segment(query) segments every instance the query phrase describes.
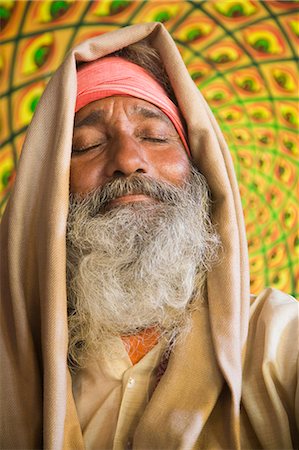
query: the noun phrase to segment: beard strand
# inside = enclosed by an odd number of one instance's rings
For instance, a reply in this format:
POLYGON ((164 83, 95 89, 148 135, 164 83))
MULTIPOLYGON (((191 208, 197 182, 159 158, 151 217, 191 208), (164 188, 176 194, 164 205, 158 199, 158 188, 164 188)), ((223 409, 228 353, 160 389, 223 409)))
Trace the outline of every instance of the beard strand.
POLYGON ((203 294, 207 272, 217 259, 219 239, 210 219, 210 204, 208 187, 204 178, 196 169, 192 168, 190 177, 182 188, 162 182, 158 182, 142 175, 135 175, 128 178, 119 178, 84 196, 71 194, 67 230, 67 276, 69 340, 69 359, 71 367, 83 367, 90 357, 95 357, 102 350, 113 354, 115 337, 136 334, 142 330, 154 327, 165 341, 168 348, 173 346, 178 335, 182 335, 188 330, 191 312, 199 302, 192 302, 194 298, 203 298, 203 294), (144 194, 152 198, 153 202, 138 202, 107 209, 110 201, 127 194, 144 194))

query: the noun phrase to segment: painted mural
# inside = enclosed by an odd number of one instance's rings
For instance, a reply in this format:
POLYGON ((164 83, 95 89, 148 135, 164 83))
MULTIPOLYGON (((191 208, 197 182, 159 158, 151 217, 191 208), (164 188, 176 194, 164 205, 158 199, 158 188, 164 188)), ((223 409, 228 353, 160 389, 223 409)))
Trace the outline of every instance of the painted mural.
POLYGON ((299 152, 298 131, 299 120, 298 103, 298 69, 296 65, 299 45, 299 1, 204 0, 200 1, 153 0, 143 1, 109 0, 91 1, 0 1, 0 37, 1 41, 0 66, 0 206, 2 214, 14 180, 22 145, 28 125, 47 82, 70 48, 89 37, 134 23, 154 21, 163 22, 175 40, 192 78, 207 100, 229 144, 239 183, 246 222, 251 270, 251 291, 257 293, 266 286, 272 286, 295 295, 298 291, 299 268, 297 263, 299 242, 297 231, 298 215, 298 156, 299 152))

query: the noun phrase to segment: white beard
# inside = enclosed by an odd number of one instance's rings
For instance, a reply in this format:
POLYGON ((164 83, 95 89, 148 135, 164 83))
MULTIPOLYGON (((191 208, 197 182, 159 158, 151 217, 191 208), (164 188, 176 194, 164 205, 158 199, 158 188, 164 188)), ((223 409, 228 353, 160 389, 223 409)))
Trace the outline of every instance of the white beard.
POLYGON ((99 350, 108 349, 112 352, 114 336, 134 334, 149 327, 155 327, 170 347, 174 344, 177 335, 187 330, 194 297, 203 297, 206 273, 216 258, 219 240, 209 218, 209 198, 207 184, 202 176, 193 168, 191 176, 184 187, 179 188, 138 175, 125 179, 119 178, 85 197, 71 196, 67 232, 67 257, 69 324, 69 359, 72 366, 82 367, 90 357, 95 357, 99 350), (110 210, 105 209, 110 200, 126 193, 145 193, 156 199, 151 202, 139 202, 116 207, 110 210))

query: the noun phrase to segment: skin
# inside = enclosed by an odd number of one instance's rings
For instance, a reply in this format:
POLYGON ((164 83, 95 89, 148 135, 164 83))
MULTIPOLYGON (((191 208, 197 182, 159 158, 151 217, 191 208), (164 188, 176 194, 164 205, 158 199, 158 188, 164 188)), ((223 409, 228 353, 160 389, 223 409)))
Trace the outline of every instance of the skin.
MULTIPOLYGON (((190 162, 180 138, 173 125, 166 115, 153 105, 145 101, 133 97, 115 96, 92 102, 78 111, 75 116, 72 157, 71 162, 70 188, 72 193, 87 193, 94 189, 104 185, 116 177, 126 177, 138 173, 153 179, 180 186, 188 176, 190 172, 190 162)), ((112 201, 116 204, 139 201, 151 201, 144 195, 129 195, 112 201)))

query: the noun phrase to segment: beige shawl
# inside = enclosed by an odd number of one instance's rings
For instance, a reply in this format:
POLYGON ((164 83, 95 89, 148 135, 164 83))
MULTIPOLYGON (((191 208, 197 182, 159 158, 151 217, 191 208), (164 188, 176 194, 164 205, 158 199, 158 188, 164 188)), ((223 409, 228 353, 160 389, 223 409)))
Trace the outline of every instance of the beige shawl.
MULTIPOLYGON (((2 222, 1 247, 2 260, 1 281, 2 294, 1 331, 1 356, 2 360, 1 381, 1 448, 20 449, 46 448, 55 450, 84 448, 82 437, 72 393, 71 379, 66 365, 67 345, 67 331, 65 237, 69 187, 69 174, 76 88, 76 61, 91 61, 147 37, 160 54, 177 97, 181 111, 187 122, 189 139, 192 155, 200 170, 207 178, 214 199, 213 221, 217 223, 224 249, 224 257, 208 276, 208 322, 199 325, 183 352, 177 351, 181 364, 175 375, 168 368, 159 386, 160 413, 154 418, 149 407, 136 433, 136 449, 144 448, 143 440, 150 430, 155 429, 157 443, 163 448, 164 436, 159 440, 160 425, 166 437, 170 432, 163 420, 163 409, 176 407, 178 412, 176 432, 181 436, 191 420, 184 412, 192 399, 192 409, 198 411, 197 433, 200 434, 221 391, 227 396, 228 410, 223 412, 227 448, 239 448, 239 409, 241 390, 241 375, 242 353, 248 328, 249 276, 245 232, 238 188, 229 151, 218 126, 206 103, 191 78, 170 35, 160 23, 147 23, 124 28, 86 41, 70 53, 47 86, 28 131, 20 160, 16 182, 2 222), (170 391, 173 377, 188 378, 188 389, 183 392, 170 391), (199 326, 209 328, 212 338, 208 343, 201 340, 199 326), (191 368, 183 359, 199 361, 191 368)), ((197 436, 189 437, 191 441, 180 439, 180 448, 189 448, 197 436)))

